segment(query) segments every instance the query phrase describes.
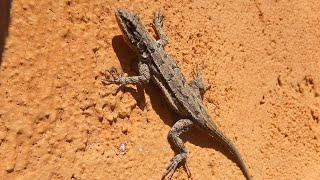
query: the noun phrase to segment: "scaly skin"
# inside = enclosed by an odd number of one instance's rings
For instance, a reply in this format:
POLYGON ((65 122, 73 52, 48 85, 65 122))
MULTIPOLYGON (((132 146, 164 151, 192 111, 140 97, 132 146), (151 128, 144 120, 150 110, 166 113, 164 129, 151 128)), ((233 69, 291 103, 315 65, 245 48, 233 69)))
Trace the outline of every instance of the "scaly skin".
POLYGON ((148 83, 150 80, 160 88, 170 106, 177 114, 183 118, 176 122, 170 131, 168 137, 179 152, 172 160, 165 173, 163 178, 168 177, 170 180, 179 165, 184 165, 189 177, 191 174, 187 164, 187 151, 182 141, 179 137, 181 133, 186 131, 194 125, 210 134, 211 136, 219 138, 234 158, 247 179, 251 178, 240 154, 230 140, 220 131, 215 123, 211 119, 208 114, 202 101, 200 92, 205 90, 201 78, 196 78, 196 80, 189 84, 186 80, 184 76, 173 58, 165 52, 164 48, 168 40, 162 28, 163 17, 160 13, 154 15, 153 24, 156 34, 161 38, 157 41, 150 37, 137 15, 122 9, 118 9, 115 14, 119 26, 124 36, 126 43, 130 46, 133 51, 139 55, 138 62, 140 76, 125 77, 121 76, 114 79, 107 79, 103 81, 108 84, 117 84, 121 86, 129 84, 137 84, 148 83))

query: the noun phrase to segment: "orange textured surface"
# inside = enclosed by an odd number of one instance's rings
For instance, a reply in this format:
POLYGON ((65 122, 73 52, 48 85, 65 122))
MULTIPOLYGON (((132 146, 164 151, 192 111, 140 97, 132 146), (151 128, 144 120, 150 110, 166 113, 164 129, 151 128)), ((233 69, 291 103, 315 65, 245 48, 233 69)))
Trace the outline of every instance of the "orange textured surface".
MULTIPOLYGON (((31 1, 14 0, 12 4, 7 37, 0 70, 0 179, 159 179, 174 154, 167 140, 167 133, 178 117, 170 110, 157 88, 152 85, 147 85, 144 90, 135 86, 116 95, 111 93, 117 86, 104 86, 100 83, 105 70, 114 66, 121 72, 135 74, 135 58, 123 42, 114 15, 114 10, 120 7, 136 12, 152 34, 151 25, 153 12, 160 10, 165 16, 164 26, 169 38, 169 44, 166 49, 176 60, 188 80, 192 79, 193 72, 197 65, 203 63, 205 67, 203 72, 205 81, 214 86, 205 94, 204 102, 210 115, 227 136, 236 144, 254 179, 314 179, 320 176, 320 36, 320 2, 303 0, 283 1, 218 1, 196 0, 162 1, 107 1, 95 0, 90 2, 85 0, 31 1), (125 153, 119 152, 119 145, 125 143, 125 153)), ((189 166, 194 179, 245 179, 237 165, 225 155, 225 150, 203 133, 196 130, 184 135, 189 153, 189 166)), ((174 179, 187 179, 187 173, 181 168, 174 174, 174 179)))

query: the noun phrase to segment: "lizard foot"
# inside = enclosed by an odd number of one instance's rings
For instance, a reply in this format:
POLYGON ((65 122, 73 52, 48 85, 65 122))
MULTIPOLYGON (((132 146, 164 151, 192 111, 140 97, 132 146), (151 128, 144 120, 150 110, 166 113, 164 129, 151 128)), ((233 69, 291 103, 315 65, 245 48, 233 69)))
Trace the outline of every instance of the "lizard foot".
POLYGON ((119 85, 118 88, 111 94, 116 94, 125 84, 126 86, 125 77, 124 75, 119 75, 117 71, 118 70, 113 67, 109 70, 106 70, 105 74, 105 78, 101 80, 103 84, 107 85, 114 84, 119 85))
POLYGON ((125 76, 123 75, 119 75, 117 71, 113 66, 110 70, 106 70, 105 75, 105 79, 102 79, 102 83, 106 85, 115 84, 122 86, 125 85, 125 76))
POLYGON ((170 163, 168 167, 167 167, 166 171, 163 176, 162 179, 165 179, 165 177, 168 177, 169 180, 171 180, 172 177, 174 173, 177 169, 179 165, 183 165, 184 168, 187 173, 189 179, 190 177, 191 179, 191 173, 187 165, 187 160, 186 162, 187 157, 187 153, 181 153, 177 155, 170 161, 170 163), (182 163, 184 164, 181 164, 182 163))
POLYGON ((164 15, 159 12, 157 12, 154 14, 153 21, 154 26, 156 26, 162 28, 163 27, 163 23, 164 15))

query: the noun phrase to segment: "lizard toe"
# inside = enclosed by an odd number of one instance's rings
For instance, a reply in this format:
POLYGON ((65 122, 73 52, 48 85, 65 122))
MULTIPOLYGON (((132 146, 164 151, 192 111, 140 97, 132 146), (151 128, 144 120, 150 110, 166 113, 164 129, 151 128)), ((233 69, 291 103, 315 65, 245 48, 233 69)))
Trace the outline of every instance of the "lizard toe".
POLYGON ((154 14, 153 23, 157 26, 162 27, 163 25, 163 23, 164 15, 159 12, 158 12, 154 14))
POLYGON ((166 177, 170 180, 175 172, 178 168, 178 166, 183 164, 184 167, 187 173, 189 178, 191 177, 191 174, 186 162, 187 157, 187 153, 181 153, 177 155, 170 161, 170 162, 169 166, 167 168, 165 173, 164 174, 162 179, 164 179, 166 177))

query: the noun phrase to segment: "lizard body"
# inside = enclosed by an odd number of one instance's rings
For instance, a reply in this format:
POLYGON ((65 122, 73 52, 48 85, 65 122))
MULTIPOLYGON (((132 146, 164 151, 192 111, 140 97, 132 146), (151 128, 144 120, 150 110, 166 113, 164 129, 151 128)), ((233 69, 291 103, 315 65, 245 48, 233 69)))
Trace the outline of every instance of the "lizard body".
POLYGON ((186 163, 187 155, 187 151, 179 135, 183 132, 187 131, 191 126, 196 126, 213 136, 219 138, 226 147, 228 151, 232 154, 246 178, 251 180, 251 178, 240 154, 232 143, 222 132, 212 120, 208 114, 202 101, 201 94, 205 89, 201 79, 197 77, 195 80, 190 83, 187 82, 176 62, 164 49, 165 45, 169 42, 162 28, 163 16, 159 14, 155 14, 153 21, 154 30, 160 39, 156 40, 150 37, 137 15, 123 9, 118 9, 115 14, 119 26, 124 36, 126 43, 130 46, 133 51, 139 55, 138 62, 140 76, 125 77, 120 76, 113 80, 109 79, 103 81, 109 84, 113 83, 122 86, 128 84, 139 84, 148 83, 150 80, 160 88, 171 108, 182 118, 176 122, 170 131, 168 136, 179 152, 171 161, 164 176, 169 176, 170 179, 180 163, 184 166, 189 176, 191 175, 186 163))

